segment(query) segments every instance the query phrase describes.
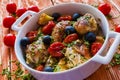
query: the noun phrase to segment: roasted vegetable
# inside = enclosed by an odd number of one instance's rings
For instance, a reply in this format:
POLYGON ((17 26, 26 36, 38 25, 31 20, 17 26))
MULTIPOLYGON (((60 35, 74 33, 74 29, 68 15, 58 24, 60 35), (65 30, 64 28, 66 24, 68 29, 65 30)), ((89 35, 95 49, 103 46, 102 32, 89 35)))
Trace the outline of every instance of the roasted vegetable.
POLYGON ((54 19, 54 18, 44 13, 42 13, 39 18, 38 23, 40 25, 44 25, 48 23, 48 21, 50 21, 54 19))

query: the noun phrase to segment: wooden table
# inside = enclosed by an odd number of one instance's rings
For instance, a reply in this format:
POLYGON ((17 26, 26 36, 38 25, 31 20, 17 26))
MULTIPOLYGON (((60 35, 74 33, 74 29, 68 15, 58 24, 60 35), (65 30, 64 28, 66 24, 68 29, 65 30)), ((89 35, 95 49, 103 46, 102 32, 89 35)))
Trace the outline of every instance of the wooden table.
MULTIPOLYGON (((120 9, 119 11, 120 5, 120 0, 113 0, 114 2, 117 6, 116 5, 116 8, 114 4, 110 2, 112 0, 0 0, 0 52, 1 50, 0 55, 0 71, 1 73, 3 69, 7 68, 12 72, 16 70, 17 68, 16 64, 9 61, 17 61, 14 51, 14 48, 10 47, 10 48, 4 45, 3 42, 3 38, 6 34, 11 33, 17 33, 9 29, 4 28, 2 24, 2 21, 5 16, 9 15, 6 10, 5 8, 7 3, 11 2, 15 2, 18 6, 17 6, 18 8, 22 7, 26 7, 32 5, 36 5, 41 9, 45 8, 43 7, 48 7, 54 5, 52 4, 56 5, 58 4, 70 2, 70 1, 73 2, 83 3, 93 5, 97 5, 103 2, 107 2, 111 4, 112 9, 110 13, 111 16, 115 18, 108 19, 110 25, 110 29, 113 30, 114 30, 115 24, 120 24, 120 19, 119 14, 120 16, 120 9)), ((116 65, 116 67, 112 67, 108 69, 105 69, 110 65, 102 65, 96 72, 87 78, 85 79, 88 80, 120 80, 120 71, 116 65)), ((0 80, 8 80, 6 76, 4 76, 0 75, 0 80)), ((13 77, 9 80, 14 80, 14 75, 13 77)), ((25 69, 21 66, 24 71, 25 69)))

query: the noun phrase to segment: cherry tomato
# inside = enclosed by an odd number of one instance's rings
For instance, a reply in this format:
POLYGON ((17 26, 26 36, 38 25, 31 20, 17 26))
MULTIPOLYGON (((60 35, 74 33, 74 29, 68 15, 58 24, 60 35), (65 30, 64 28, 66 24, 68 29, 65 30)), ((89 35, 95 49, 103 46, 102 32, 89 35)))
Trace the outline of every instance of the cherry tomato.
POLYGON ((56 57, 62 57, 63 55, 61 51, 64 47, 64 45, 60 42, 55 42, 53 43, 52 43, 48 49, 48 53, 49 52, 51 56, 56 57))
POLYGON ((34 41, 36 37, 38 32, 36 31, 31 31, 26 34, 26 35, 30 40, 30 42, 33 42, 34 41))
POLYGON ((9 47, 13 47, 15 43, 16 36, 13 34, 8 34, 6 35, 5 35, 3 40, 5 45, 9 47))
POLYGON ((3 26, 6 28, 11 28, 12 24, 17 20, 15 18, 11 16, 8 16, 4 18, 3 21, 3 26))
POLYGON ((72 17, 68 15, 64 16, 59 17, 57 21, 66 20, 67 20, 71 21, 72 19, 72 17))
POLYGON ((102 46, 102 43, 98 42, 93 42, 95 43, 92 43, 91 47, 91 51, 92 55, 95 55, 102 46))
POLYGON ((43 27, 42 32, 45 34, 51 34, 53 29, 55 25, 56 24, 52 21, 49 21, 48 24, 43 27))
POLYGON ((49 21, 48 24, 49 26, 53 26, 54 28, 55 24, 53 21, 49 21))
POLYGON ((105 3, 101 3, 98 7, 98 8, 104 15, 108 15, 109 14, 111 10, 111 6, 109 4, 105 3))
POLYGON ((34 6, 29 6, 28 9, 29 10, 36 12, 39 12, 39 8, 38 7, 33 5, 34 6))
POLYGON ((118 25, 115 27, 115 31, 120 33, 120 25, 118 25))
POLYGON ((10 4, 9 2, 6 6, 6 9, 8 12, 12 14, 16 12, 17 7, 15 3, 11 2, 10 4))
POLYGON ((74 41, 78 39, 78 35, 75 33, 68 35, 64 40, 65 43, 72 43, 70 42, 74 41))
POLYGON ((43 65, 39 65, 36 69, 36 70, 41 71, 45 70, 44 69, 44 66, 43 65))
POLYGON ((27 11, 27 9, 25 8, 19 8, 18 10, 17 8, 16 15, 19 17, 27 11))
POLYGON ((29 37, 33 36, 36 37, 38 32, 36 31, 31 31, 27 33, 26 36, 29 37))

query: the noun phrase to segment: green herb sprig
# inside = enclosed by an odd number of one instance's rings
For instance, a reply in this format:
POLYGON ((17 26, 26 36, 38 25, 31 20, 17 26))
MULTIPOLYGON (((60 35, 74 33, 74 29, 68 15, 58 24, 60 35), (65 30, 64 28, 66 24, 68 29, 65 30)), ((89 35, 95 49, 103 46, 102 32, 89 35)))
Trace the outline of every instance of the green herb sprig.
POLYGON ((12 76, 10 71, 7 67, 6 69, 3 69, 1 74, 2 76, 5 75, 7 76, 8 80, 11 80, 11 76, 12 76))
POLYGON ((111 66, 116 66, 116 65, 120 66, 120 54, 118 53, 116 53, 113 58, 113 59, 110 63, 111 66))
POLYGON ((71 41, 73 42, 66 44, 68 43, 64 43, 65 46, 70 47, 76 44, 76 41, 71 41))
POLYGON ((3 69, 1 75, 4 76, 4 75, 7 76, 8 80, 12 80, 14 79, 12 79, 12 76, 15 76, 15 79, 13 80, 16 80, 20 79, 21 80, 36 80, 30 73, 26 73, 26 75, 24 72, 21 68, 20 63, 15 61, 9 61, 15 63, 17 67, 17 68, 18 69, 13 72, 11 72, 9 68, 7 68, 3 69))

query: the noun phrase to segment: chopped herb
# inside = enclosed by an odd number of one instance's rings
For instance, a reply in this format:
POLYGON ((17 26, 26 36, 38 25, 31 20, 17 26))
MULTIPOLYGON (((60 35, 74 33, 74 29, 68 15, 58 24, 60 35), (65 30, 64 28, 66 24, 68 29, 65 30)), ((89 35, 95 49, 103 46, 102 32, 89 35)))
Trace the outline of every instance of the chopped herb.
POLYGON ((33 52, 31 52, 31 56, 35 56, 35 53, 33 52))
POLYGON ((85 16, 85 19, 88 20, 92 17, 90 16, 85 16))
POLYGON ((64 54, 66 51, 65 47, 61 52, 64 54))
POLYGON ((21 70, 21 68, 18 68, 14 73, 16 79, 20 78, 24 72, 24 71, 21 70))
POLYGON ((60 33, 62 33, 64 32, 60 29, 58 29, 59 34, 60 33))
POLYGON ((71 47, 73 45, 70 43, 66 45, 68 46, 66 47, 71 47))
POLYGON ((1 75, 6 75, 8 79, 9 80, 13 79, 12 78, 12 76, 15 76, 15 79, 13 80, 19 80, 17 79, 24 80, 36 80, 32 75, 28 73, 26 74, 23 73, 25 72, 21 69, 20 64, 19 62, 13 61, 8 61, 14 63, 15 63, 17 67, 17 68, 18 69, 13 72, 10 71, 9 68, 7 68, 3 69, 1 75))
POLYGON ((110 14, 106 16, 108 20, 109 19, 112 19, 112 16, 110 14))
POLYGON ((54 72, 56 72, 60 71, 60 67, 58 66, 56 66, 54 70, 54 72))
POLYGON ((77 21, 81 19, 82 19, 82 15, 81 17, 77 18, 77 21))
MULTIPOLYGON (((68 35, 64 34, 63 37, 64 38, 68 35)), ((67 34, 70 34, 68 30, 67 34)))
POLYGON ((98 5, 96 4, 92 4, 93 7, 98 8, 98 5))
POLYGON ((90 45, 90 43, 88 41, 84 41, 84 43, 88 48, 90 45))
POLYGON ((7 68, 2 70, 2 75, 6 75, 8 79, 9 80, 11 80, 11 75, 12 77, 10 70, 7 68))
POLYGON ((118 53, 116 53, 113 58, 113 59, 110 63, 111 66, 118 66, 116 65, 120 66, 120 54, 118 53))
POLYGON ((17 61, 15 60, 9 60, 10 63, 15 63, 17 61))
POLYGON ((72 55, 70 56, 72 60, 73 59, 75 58, 75 55, 72 55))
POLYGON ((73 42, 66 44, 65 42, 64 44, 65 46, 70 47, 76 44, 76 41, 71 41, 73 42))
POLYGON ((24 74, 22 77, 23 80, 36 80, 32 75, 28 73, 29 74, 24 74))
MULTIPOLYGON (((16 13, 13 13, 12 16, 15 17, 17 16, 16 13)), ((24 21, 24 20, 23 19, 23 21, 24 21)))
POLYGON ((81 60, 85 61, 89 60, 85 58, 86 57, 81 56, 81 60))
POLYGON ((51 43, 55 42, 54 41, 53 37, 51 35, 51 43))
POLYGON ((71 26, 73 26, 75 22, 76 21, 70 21, 71 26))
POLYGON ((109 19, 115 19, 120 17, 120 14, 114 17, 113 16, 109 14, 109 15, 106 16, 108 20, 109 19))
POLYGON ((38 33, 38 34, 35 39, 36 40, 40 39, 38 38, 44 35, 42 33, 38 33))

